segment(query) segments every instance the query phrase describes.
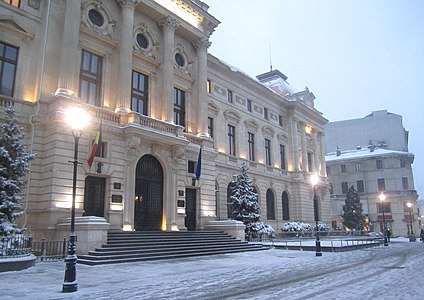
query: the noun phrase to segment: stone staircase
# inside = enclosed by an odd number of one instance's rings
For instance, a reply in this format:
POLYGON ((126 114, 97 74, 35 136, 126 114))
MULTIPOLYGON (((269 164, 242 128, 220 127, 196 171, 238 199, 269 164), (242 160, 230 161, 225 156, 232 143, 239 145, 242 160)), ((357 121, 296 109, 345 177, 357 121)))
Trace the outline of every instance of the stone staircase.
POLYGON ((238 240, 223 232, 200 231, 194 232, 135 232, 109 231, 108 236, 107 243, 101 247, 89 252, 88 255, 78 255, 78 264, 95 265, 144 261, 179 258, 241 252, 264 250, 269 248, 261 245, 256 245, 238 240))

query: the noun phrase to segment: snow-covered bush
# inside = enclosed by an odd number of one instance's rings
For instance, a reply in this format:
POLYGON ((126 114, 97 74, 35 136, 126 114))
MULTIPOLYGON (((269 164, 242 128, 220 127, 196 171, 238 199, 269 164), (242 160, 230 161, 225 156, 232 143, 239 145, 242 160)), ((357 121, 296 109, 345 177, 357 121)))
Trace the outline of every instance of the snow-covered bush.
POLYGON ((318 230, 321 231, 328 231, 330 230, 330 226, 329 228, 328 224, 322 222, 318 222, 318 230))
POLYGON ((282 225, 281 230, 285 232, 311 232, 313 228, 310 224, 302 222, 287 222, 282 225))
POLYGON ((275 231, 272 226, 269 225, 261 221, 258 222, 246 224, 246 228, 247 230, 250 234, 250 238, 256 238, 262 236, 275 237, 275 231))

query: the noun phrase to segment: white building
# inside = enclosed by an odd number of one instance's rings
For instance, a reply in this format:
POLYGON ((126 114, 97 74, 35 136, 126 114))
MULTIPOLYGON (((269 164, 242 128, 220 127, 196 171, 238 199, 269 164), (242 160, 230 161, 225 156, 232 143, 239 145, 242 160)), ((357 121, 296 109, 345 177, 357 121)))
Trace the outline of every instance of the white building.
POLYGON ((242 161, 247 161, 261 203, 263 219, 278 230, 288 220, 313 221, 312 189, 308 179, 314 171, 321 176, 318 191, 320 219, 325 222, 330 222, 330 207, 325 171, 323 133, 326 120, 314 107, 315 96, 307 90, 296 92, 290 89, 285 76, 275 70, 253 79, 208 54, 209 38, 220 22, 208 13, 208 6, 201 1, 179 0, 106 0, 36 1, 0 2, 0 60, 10 68, 1 69, 0 106, 14 105, 20 124, 26 129, 28 150, 39 154, 32 163, 26 202, 26 225, 35 238, 61 238, 69 228, 72 182, 72 164, 68 163, 73 158, 74 139, 68 126, 63 122, 65 109, 72 106, 83 107, 91 116, 91 123, 80 138, 78 156, 82 164, 78 166, 76 208, 79 245, 83 243, 84 231, 115 229, 134 230, 203 230, 210 222, 228 219, 227 204, 227 191, 242 161), (90 168, 86 161, 101 123, 102 129, 102 146, 90 168), (202 150, 202 173, 199 181, 193 180, 200 146, 202 150))
POLYGON ((329 123, 325 126, 326 133, 325 142, 327 149, 326 159, 328 180, 330 184, 330 194, 332 205, 332 211, 333 227, 340 227, 342 222, 342 208, 345 202, 348 189, 353 185, 358 192, 367 218, 368 229, 374 231, 382 231, 383 225, 383 208, 384 210, 384 220, 393 234, 406 236, 412 232, 418 234, 418 224, 417 193, 414 187, 414 181, 412 167, 414 155, 408 152, 408 132, 403 128, 401 116, 383 111, 377 111, 363 118, 329 123), (382 204, 379 197, 382 192, 386 198, 382 204), (409 203, 413 204, 411 208, 407 207, 409 203), (410 227, 412 221, 412 231, 410 227))

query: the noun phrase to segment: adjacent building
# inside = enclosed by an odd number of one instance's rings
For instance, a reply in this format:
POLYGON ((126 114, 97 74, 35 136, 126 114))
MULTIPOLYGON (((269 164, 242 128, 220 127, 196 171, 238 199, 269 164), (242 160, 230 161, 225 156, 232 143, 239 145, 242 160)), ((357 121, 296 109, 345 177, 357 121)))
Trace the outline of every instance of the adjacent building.
POLYGON ((353 186, 359 194, 366 217, 366 229, 373 231, 383 231, 383 221, 395 236, 406 236, 413 233, 417 235, 419 232, 417 199, 418 195, 414 187, 414 181, 412 167, 414 159, 414 154, 408 152, 408 132, 404 129, 401 116, 383 110, 373 112, 364 118, 334 122, 330 122, 325 126, 326 164, 328 180, 330 185, 330 194, 332 205, 332 214, 333 228, 342 227, 342 221, 343 207, 349 187, 353 186), (384 201, 379 200, 381 193, 385 195, 384 201))
MULTIPOLYGON (((22 221, 35 238, 61 238, 69 228, 71 200, 74 139, 69 128, 64 122, 64 113, 69 107, 78 106, 90 113, 91 123, 84 131, 79 141, 76 201, 77 231, 93 232, 98 229, 150 231, 204 230, 209 224, 229 223, 228 201, 231 185, 241 163, 247 161, 259 199, 263 219, 278 230, 284 222, 291 220, 313 221, 313 190, 309 181, 311 173, 319 173, 321 181, 317 188, 320 219, 327 223, 331 221, 327 181, 325 176, 324 125, 328 122, 314 107, 315 96, 308 90, 295 92, 287 82, 287 77, 274 69, 254 79, 207 53, 209 38, 220 22, 208 12, 208 6, 199 0, 104 0, 36 1, 2 1, 0 20, 0 107, 14 106, 20 124, 26 132, 28 150, 37 153, 37 159, 32 162, 25 195, 26 217, 22 221), (101 143, 91 166, 86 163, 99 128, 102 133, 101 143), (201 177, 195 180, 199 151, 201 151, 201 177)), ((79 232, 79 244, 90 237, 79 232)))

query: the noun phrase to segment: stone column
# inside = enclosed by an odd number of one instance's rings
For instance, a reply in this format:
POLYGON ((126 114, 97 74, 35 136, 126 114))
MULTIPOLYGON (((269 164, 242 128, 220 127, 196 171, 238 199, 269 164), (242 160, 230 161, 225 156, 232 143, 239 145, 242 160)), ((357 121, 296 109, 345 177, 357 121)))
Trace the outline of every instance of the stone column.
POLYGON ((319 132, 318 135, 319 133, 320 158, 320 172, 321 176, 327 177, 326 176, 325 159, 324 139, 324 132, 319 132))
POLYGON ((301 149, 302 167, 302 171, 305 172, 307 171, 307 166, 308 162, 307 157, 307 151, 305 130, 305 126, 304 122, 299 122, 299 128, 301 135, 301 149))
POLYGON ((297 120, 293 118, 290 123, 291 125, 292 145, 292 151, 293 167, 293 171, 298 172, 299 172, 300 168, 299 159, 299 146, 298 129, 298 125, 297 120))
POLYGON ((133 35, 134 11, 137 0, 119 0, 118 3, 122 6, 121 15, 121 26, 120 43, 118 85, 119 96, 118 103, 115 111, 119 113, 127 113, 131 111, 131 99, 132 77, 132 65, 133 61, 132 57, 133 35))
POLYGON ((320 152, 320 148, 318 144, 318 136, 319 132, 314 128, 312 130, 312 134, 314 150, 314 171, 318 174, 320 174, 321 170, 320 169, 320 158, 319 154, 320 152))
POLYGON ((194 46, 197 50, 198 64, 197 73, 197 131, 197 135, 203 137, 210 137, 208 131, 207 123, 208 115, 207 85, 207 49, 211 44, 208 39, 203 37, 194 44, 194 46))
POLYGON ((66 5, 65 12, 64 29, 62 37, 63 37, 61 46, 60 61, 59 80, 58 87, 54 95, 76 96, 78 88, 78 82, 77 80, 79 71, 80 63, 79 38, 81 11, 81 0, 74 0, 72 1, 65 1, 66 5))
POLYGON ((168 16, 163 19, 158 25, 163 29, 164 37, 164 53, 162 65, 162 76, 163 80, 162 85, 162 102, 164 103, 164 107, 162 107, 162 117, 165 121, 173 123, 173 111, 174 75, 174 38, 175 30, 178 26, 178 22, 174 19, 168 16))

